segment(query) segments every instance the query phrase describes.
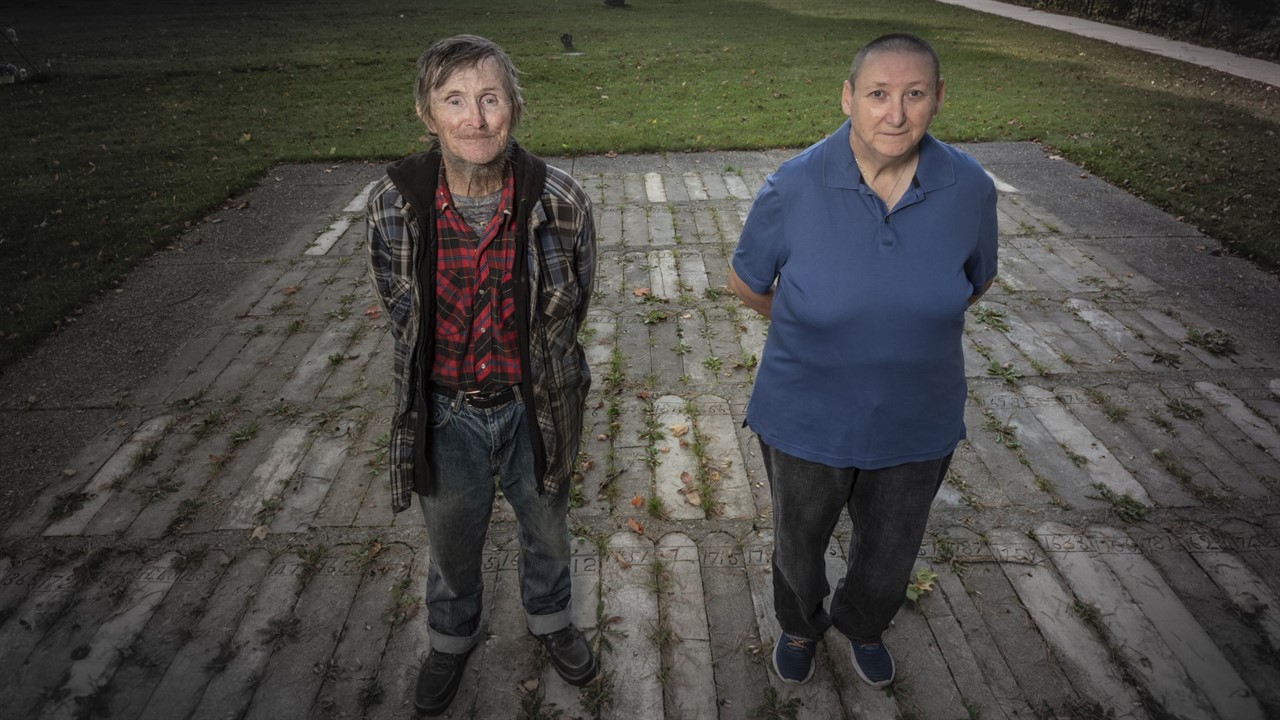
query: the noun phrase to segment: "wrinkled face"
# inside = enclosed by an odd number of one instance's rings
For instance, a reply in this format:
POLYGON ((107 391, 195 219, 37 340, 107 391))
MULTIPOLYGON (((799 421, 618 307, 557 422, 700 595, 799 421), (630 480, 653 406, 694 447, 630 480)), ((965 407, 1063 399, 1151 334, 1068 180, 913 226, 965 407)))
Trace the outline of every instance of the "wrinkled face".
POLYGON ((420 116, 430 131, 438 136, 446 166, 470 165, 477 166, 489 165, 503 155, 510 137, 512 109, 496 62, 489 57, 476 65, 454 71, 439 88, 432 91, 428 108, 418 108, 420 116))
POLYGON ((882 51, 867 55, 853 86, 846 80, 842 93, 842 109, 851 119, 850 143, 856 156, 883 162, 903 157, 914 151, 942 104, 944 95, 943 81, 936 77, 930 58, 922 53, 882 51))

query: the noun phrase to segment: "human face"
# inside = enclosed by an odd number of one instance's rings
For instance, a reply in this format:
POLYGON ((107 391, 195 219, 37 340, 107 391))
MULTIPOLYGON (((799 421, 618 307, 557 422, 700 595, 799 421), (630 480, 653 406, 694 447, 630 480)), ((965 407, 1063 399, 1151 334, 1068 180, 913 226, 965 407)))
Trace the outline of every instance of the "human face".
POLYGON ((512 108, 496 62, 489 57, 476 65, 454 71, 438 90, 432 90, 429 107, 418 109, 427 128, 437 135, 446 165, 460 168, 492 165, 503 157, 510 135, 512 108))
POLYGON ((944 88, 942 80, 936 77, 929 57, 923 53, 883 51, 867 55, 853 86, 846 80, 842 93, 842 109, 851 119, 850 145, 858 158, 883 165, 911 157, 943 102, 944 88))

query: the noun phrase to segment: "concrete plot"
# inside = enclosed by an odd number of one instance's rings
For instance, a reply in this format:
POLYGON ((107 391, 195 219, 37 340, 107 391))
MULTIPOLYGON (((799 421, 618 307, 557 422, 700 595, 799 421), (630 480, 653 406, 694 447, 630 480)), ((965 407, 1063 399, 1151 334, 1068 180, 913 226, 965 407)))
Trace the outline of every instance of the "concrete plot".
POLYGON ((645 206, 640 205, 625 205, 622 209, 622 237, 623 245, 629 249, 646 248, 649 244, 648 219, 645 206))
POLYGON ((715 395, 697 395, 692 400, 696 415, 696 426, 697 438, 703 449, 703 457, 708 479, 714 490, 716 517, 742 519, 756 517, 756 507, 738 440, 735 423, 728 402, 715 395))
POLYGON ((594 204, 598 205, 604 202, 603 185, 604 181, 603 176, 597 173, 587 173, 564 168, 570 172, 582 187, 584 191, 594 204))
POLYGON ((263 522, 267 515, 271 515, 273 506, 280 502, 285 488, 294 476, 313 438, 306 428, 292 427, 280 433, 253 470, 249 479, 230 502, 220 521, 215 525, 219 529, 251 529, 263 522))
POLYGON ((712 363, 709 359, 712 355, 707 336, 708 328, 705 312, 700 307, 688 313, 683 313, 677 317, 678 334, 682 343, 682 359, 683 375, 688 377, 690 386, 697 388, 710 387, 713 381, 712 363))
MULTIPOLYGON (((960 648, 957 652, 970 654, 974 663, 962 671, 955 670, 957 664, 948 659, 948 666, 952 667, 963 696, 982 708, 982 717, 1024 718, 1031 714, 1027 701, 1023 696, 1005 658, 1001 654, 974 603, 983 601, 970 596, 959 575, 946 565, 933 568, 937 572, 936 589, 940 600, 945 599, 950 620, 945 622, 948 626, 954 623, 954 628, 933 628, 945 655, 954 654, 948 648, 954 645, 960 648)), ((930 611, 939 603, 933 603, 925 610, 930 611)), ((932 627, 934 625, 933 616, 927 612, 932 627)))
MULTIPOLYGON (((571 610, 571 620, 584 634, 594 647, 598 632, 597 625, 597 610, 600 592, 601 557, 594 545, 582 538, 575 538, 572 542, 570 569, 572 581, 571 610)), ((540 677, 539 688, 543 695, 544 702, 562 709, 572 717, 580 710, 580 690, 566 683, 560 678, 552 665, 548 662, 540 677)))
MULTIPOLYGON (((1221 717, 1245 720, 1264 717, 1259 703, 1194 615, 1185 606, 1155 567, 1139 552, 1101 553, 1101 558, 1113 571, 1123 587, 1138 604, 1196 685, 1207 697, 1221 717)), ((1091 535, 1106 538, 1122 546, 1133 542, 1124 532, 1115 528, 1096 526, 1089 529, 1091 535)))
MULTIPOLYGON (((1234 341, 1234 351, 1216 357, 1231 362, 1231 367, 1249 369, 1270 370, 1276 365, 1271 358, 1261 356, 1252 351, 1246 342, 1240 342, 1248 338, 1232 337, 1234 341)), ((1193 309, 1185 304, 1174 308, 1168 308, 1168 312, 1174 315, 1183 326, 1188 329, 1187 335, 1191 335, 1190 330, 1194 329, 1202 332, 1218 329, 1214 323, 1199 314, 1193 309)), ((1191 343, 1188 336, 1186 345, 1203 351, 1204 349, 1191 343)), ((1204 350, 1209 356, 1214 354, 1204 350)))
POLYGON ((1049 292, 1053 289, 1044 287, 1045 283, 1052 283, 1051 279, 1018 252, 1012 249, 1008 250, 1001 247, 999 261, 999 273, 997 277, 996 286, 1010 293, 1049 292), (1044 283, 1036 281, 1042 275, 1046 279, 1044 283))
POLYGON ((603 310, 592 310, 587 317, 585 335, 584 350, 593 378, 600 379, 607 377, 616 343, 618 321, 616 315, 603 310))
POLYGON ((1147 355, 1155 365, 1152 370, 1158 372, 1165 372, 1205 367, 1198 355, 1188 352, 1188 346, 1184 344, 1182 336, 1171 337, 1164 332, 1167 328, 1156 325, 1142 312, 1144 308, 1137 306, 1129 307, 1111 307, 1110 315, 1150 347, 1151 351, 1147 355))
MULTIPOLYGON (((989 370, 990 363, 1013 368, 1021 376, 1032 372, 1026 358, 1020 351, 1001 331, 989 324, 975 320, 971 316, 966 324, 965 335, 974 344, 973 351, 982 357, 974 361, 981 369, 981 375, 991 374, 989 370)), ((1003 314, 1003 311, 989 305, 982 309, 1003 314)), ((993 317, 992 322, 1001 322, 1002 317, 993 317)), ((966 372, 971 366, 970 361, 966 358, 966 372)))
POLYGON ((660 655, 654 641, 660 626, 660 615, 654 585, 654 545, 648 538, 632 533, 622 532, 612 535, 602 562, 601 595, 605 616, 610 622, 600 629, 609 647, 601 651, 602 683, 611 683, 613 703, 609 717, 661 718, 664 706, 660 655))
POLYGON ((287 337, 270 357, 259 360, 257 373, 242 390, 243 400, 256 404, 265 405, 280 399, 280 390, 296 373, 299 366, 308 352, 320 338, 321 333, 310 329, 313 325, 304 325, 303 329, 291 332, 286 329, 287 337))
POLYGON ((1274 717, 1280 706, 1280 669, 1272 660, 1276 649, 1268 637, 1268 619, 1271 625, 1270 634, 1274 638, 1276 629, 1274 604, 1268 607, 1262 604, 1269 600, 1274 603, 1278 595, 1239 555, 1221 550, 1188 552, 1175 537, 1167 535, 1135 535, 1132 540, 1141 544, 1144 556, 1154 564, 1200 625, 1208 633, 1255 695, 1268 717, 1274 717))
POLYGON ((111 551, 102 550, 88 552, 67 580, 76 585, 73 598, 64 607, 57 607, 59 614, 48 617, 49 624, 34 631, 40 634, 39 640, 30 646, 19 636, 19 650, 29 648, 24 661, 0 666, 0 686, 6 690, 0 697, 0 705, 17 718, 34 718, 48 701, 56 697, 57 691, 77 658, 76 648, 89 648, 99 627, 117 613, 119 601, 126 598, 131 585, 139 576, 142 565, 138 556, 131 554, 112 555, 111 551))
POLYGON ((328 254, 352 225, 352 216, 344 214, 334 218, 328 225, 307 247, 302 254, 307 256, 322 256, 328 254))
POLYGON ((635 204, 642 203, 648 200, 646 175, 639 173, 626 173, 621 176, 624 194, 623 201, 629 204, 635 204))
POLYGON ((315 400, 321 388, 336 366, 340 364, 345 357, 350 341, 351 331, 357 326, 355 321, 327 325, 301 358, 284 384, 272 396, 293 404, 306 404, 315 400))
MULTIPOLYGON (((280 489, 282 504, 274 518, 269 521, 272 534, 302 532, 313 527, 315 517, 348 455, 351 449, 351 441, 355 431, 355 424, 345 420, 336 432, 315 438, 297 469, 280 489)), ((266 518, 252 518, 255 522, 266 518)))
POLYGON ((1003 426, 1017 409, 1000 406, 986 409, 976 403, 966 403, 965 422, 969 430, 966 444, 993 479, 992 487, 986 487, 979 482, 973 482, 970 477, 962 475, 961 480, 972 485, 976 497, 998 497, 1003 494, 1016 506, 1035 506, 1047 503, 1052 499, 1037 483, 1035 476, 1029 467, 1021 462, 1013 449, 1000 439, 992 425, 1003 426))
POLYGON ((658 630, 664 665, 666 717, 696 720, 715 720, 718 716, 716 685, 698 548, 690 538, 682 533, 670 533, 659 540, 657 548, 664 565, 658 584, 660 626, 658 630))
POLYGON ((1255 479, 1251 471, 1242 464, 1212 436, 1216 433, 1197 419, 1193 419, 1190 413, 1204 413, 1206 408, 1212 413, 1212 407, 1191 388, 1179 385, 1156 386, 1144 383, 1132 383, 1126 389, 1128 394, 1148 410, 1146 418, 1133 418, 1129 421, 1154 439, 1153 445, 1169 452, 1191 475, 1191 487, 1204 489, 1212 493, 1227 493, 1223 497, 1243 494, 1248 497, 1264 497, 1270 492, 1255 479), (1144 424, 1150 417, 1160 422, 1159 429, 1154 429, 1144 424), (1195 472, 1202 467, 1205 472, 1195 472))
POLYGON ((704 329, 711 350, 712 366, 708 368, 717 386, 732 380, 735 373, 742 373, 746 371, 736 330, 736 311, 728 311, 718 307, 710 307, 705 312, 706 324, 704 329))
POLYGON ((1085 459, 1083 467, 1091 484, 1102 484, 1118 495, 1130 497, 1149 506, 1153 502, 1146 490, 1115 458, 1104 443, 1073 415, 1054 393, 1032 385, 1022 387, 1022 391, 1031 409, 1043 426, 1069 454, 1074 462, 1077 456, 1085 459))
MULTIPOLYGON (((385 457, 389 434, 391 409, 387 408, 373 419, 369 430, 348 449, 319 506, 308 520, 311 525, 317 527, 343 527, 352 526, 359 511, 368 496, 378 496, 389 503, 389 470, 381 458, 385 457)), ((405 512, 417 512, 416 506, 405 512)))
POLYGON ((173 375, 169 379, 172 383, 162 395, 158 390, 154 393, 158 402, 174 403, 186 398, 196 398, 207 392, 219 374, 223 372, 251 340, 248 334, 237 328, 229 328, 225 326, 213 326, 204 332, 214 341, 207 347, 202 347, 203 353, 197 356, 182 355, 170 361, 186 369, 186 375, 180 379, 173 375))
POLYGON ((1109 251, 1103 246, 1092 244, 1083 247, 1079 240, 1072 239, 1062 244, 1067 248, 1073 249, 1084 254, 1109 274, 1111 279, 1121 287, 1132 293, 1150 294, 1162 292, 1164 288, 1109 251))
POLYGON ((18 679, 23 665, 33 650, 70 604, 78 589, 77 573, 86 558, 78 558, 55 568, 50 569, 31 561, 9 569, 0 588, 4 596, 7 620, 0 624, 0 707, 9 707, 18 687, 18 679))
MULTIPOLYGON (((1130 595, 1104 556, 1089 550, 1089 546, 1063 547, 1041 540, 1041 545, 1086 610, 1080 611, 1093 617, 1106 628, 1112 649, 1123 656, 1131 669, 1143 682, 1147 690, 1166 712, 1175 717, 1189 719, 1215 717, 1213 706, 1200 692, 1147 613, 1156 610, 1130 595)), ((1037 528, 1037 535, 1043 537, 1071 537, 1076 530, 1059 523, 1045 523, 1037 528)))
MULTIPOLYGON (((199 702, 188 717, 197 720, 217 720, 228 716, 243 717, 250 707, 250 702, 272 655, 288 638, 289 633, 297 634, 300 623, 294 609, 300 589, 298 579, 290 570, 297 568, 291 561, 285 560, 271 566, 258 584, 244 586, 240 591, 249 601, 249 606, 234 627, 234 633, 218 642, 214 656, 208 658, 203 669, 212 675, 199 698, 199 702)), ((170 717, 158 709, 157 718, 170 717)), ((228 607, 237 607, 237 603, 227 602, 228 607)))
POLYGON ((730 197, 732 197, 743 200, 753 200, 754 194, 740 175, 726 173, 723 177, 726 189, 730 197))
MULTIPOLYGON (((750 591, 758 630, 761 658, 768 669, 768 682, 776 692, 780 704, 797 698, 801 704, 796 713, 797 719, 826 718, 833 720, 845 717, 837 686, 841 681, 828 673, 824 663, 817 663, 814 675, 809 682, 802 685, 783 682, 772 669, 772 654, 781 631, 775 616, 771 567, 768 560, 771 555, 772 533, 762 533, 759 542, 744 549, 750 591)), ((764 695, 758 694, 751 707, 761 705, 764 695)))
POLYGON ((990 362, 981 354, 986 350, 978 342, 966 334, 962 338, 962 349, 965 375, 967 378, 986 377, 990 362))
POLYGON ((685 184, 682 176, 668 173, 658 175, 662 185, 662 192, 663 202, 678 203, 686 203, 690 201, 689 191, 685 184))
MULTIPOLYGON (((965 686, 977 693, 982 686, 980 677, 974 677, 974 661, 954 635, 948 635, 941 641, 936 637, 922 605, 933 602, 946 607, 942 598, 926 596, 917 603, 906 602, 896 615, 892 626, 885 634, 885 642, 892 650, 896 667, 896 681, 903 684, 895 690, 895 697, 904 710, 929 718, 959 718, 971 716, 970 707, 977 704, 977 697, 965 697, 956 683, 969 672, 968 679, 974 684, 965 686)), ((947 626, 946 622, 939 620, 937 626, 947 626)), ((946 613, 942 607, 937 612, 946 613)))
POLYGON ((198 502, 207 481, 216 475, 218 462, 229 455, 232 444, 230 438, 220 434, 210 436, 198 441, 190 434, 173 433, 173 437, 186 449, 173 460, 175 467, 170 477, 157 479, 156 484, 145 489, 149 497, 148 502, 140 509, 125 533, 125 537, 130 540, 159 538, 171 530, 181 530, 176 524, 183 524, 191 518, 183 519, 198 502))
POLYGON ((82 535, 105 535, 126 531, 149 503, 161 498, 176 489, 177 484, 173 477, 188 459, 185 450, 193 442, 190 435, 167 431, 157 442, 148 445, 135 463, 136 467, 125 479, 118 492, 111 493, 102 507, 84 528, 82 535))
MULTIPOLYGON (((395 583, 388 601, 386 619, 389 624, 389 638, 376 670, 376 688, 381 694, 381 701, 366 707, 363 717, 372 720, 402 719, 414 715, 413 697, 417 675, 429 649, 429 629, 424 601, 427 572, 428 554, 426 548, 408 547, 413 555, 407 574, 395 583)), ((474 686, 474 673, 470 671, 463 687, 470 681, 474 686)))
POLYGON ((1193 386, 1202 396, 1213 402, 1227 419, 1274 459, 1280 460, 1280 435, 1271 424, 1248 407, 1242 400, 1229 390, 1209 382, 1198 382, 1193 386))
POLYGON ((1044 373, 1064 373, 1072 371, 1051 344, 1015 312, 1006 308, 1003 320, 1009 329, 1003 333, 1004 337, 1027 358, 1032 368, 1040 367, 1044 373))
POLYGON ((756 196, 763 185, 766 175, 766 171, 757 171, 749 169, 745 169, 739 172, 752 198, 756 196))
POLYGON ((671 209, 674 232, 673 242, 686 246, 698 242, 697 228, 693 209, 686 205, 673 205, 671 209))
POLYGON ((670 208, 664 204, 652 206, 648 208, 649 241, 651 246, 667 246, 676 243, 676 230, 670 208))
MULTIPOLYGON (((1180 350, 1191 356, 1204 365, 1213 369, 1224 370, 1235 369, 1237 365, 1227 357, 1211 353, 1199 347, 1187 342, 1188 328, 1180 320, 1160 309, 1152 307, 1138 307, 1135 311, 1138 315, 1160 331, 1162 335, 1177 343, 1180 350)), ((1176 314, 1181 315, 1180 311, 1176 314)))
POLYGON ((760 688, 768 686, 768 656, 753 621, 754 615, 742 544, 725 532, 713 532, 704 537, 699 545, 701 564, 701 574, 716 688, 715 697, 724 709, 724 717, 741 717, 760 702, 760 688))
MULTIPOLYGON (((1050 247, 1055 255, 1074 268, 1082 277, 1083 282, 1105 290, 1115 290, 1132 289, 1128 280, 1120 277, 1096 261, 1092 251, 1084 252, 1076 239, 1050 238, 1045 240, 1046 246, 1050 247)), ((1150 283, 1152 289, 1159 289, 1157 285, 1150 283)))
POLYGON ((610 512, 616 517, 636 517, 642 522, 647 516, 642 504, 638 507, 631 504, 634 498, 646 499, 654 490, 646 452, 647 444, 641 440, 641 434, 647 430, 645 422, 649 409, 645 403, 633 397, 623 395, 617 401, 620 412, 617 419, 618 429, 611 439, 614 458, 616 476, 610 483, 616 488, 617 502, 610 512))
POLYGON ((735 242, 741 233, 749 203, 739 202, 740 203, 722 204, 713 207, 716 217, 721 236, 726 242, 735 242))
POLYGON ((275 281, 257 303, 247 312, 246 317, 261 320, 275 315, 297 304, 293 297, 312 268, 308 263, 286 268, 284 272, 277 277, 275 281))
POLYGON ((67 671, 66 681, 56 691, 56 700, 45 706, 40 717, 66 719, 81 717, 84 706, 89 705, 99 693, 109 687, 121 662, 178 578, 180 573, 172 567, 179 554, 171 551, 143 567, 131 582, 117 610, 100 624, 86 647, 77 648, 76 659, 67 671))
POLYGON ((709 199, 707 189, 703 182, 702 178, 698 173, 690 172, 685 172, 682 176, 683 181, 688 197, 692 201, 704 201, 709 199))
MULTIPOLYGON (((1067 456, 1057 435, 1044 426, 1035 408, 1031 407, 1033 402, 1058 403, 1049 392, 1037 388, 1038 396, 1025 394, 1028 386, 1023 386, 1021 394, 1011 394, 1006 391, 972 384, 970 390, 987 406, 1012 408, 1002 424, 1010 429, 1036 479, 1035 483, 1072 507, 1079 509, 1098 509, 1106 507, 1106 502, 1096 498, 1096 492, 1086 471, 1078 466, 1067 456)), ((1146 493, 1139 485, 1138 489, 1146 498, 1146 493)), ((1002 413, 996 412, 997 417, 1003 417, 1002 413)))
POLYGON ((598 245, 603 248, 610 248, 619 247, 623 244, 622 227, 622 210, 618 207, 612 207, 596 206, 594 212, 595 226, 598 245))
POLYGON ((702 183, 706 190, 707 199, 712 200, 722 200, 730 197, 730 193, 727 185, 725 176, 721 173, 705 172, 700 174, 702 183))
POLYGON ((625 267, 630 261, 627 254, 612 252, 601 253, 598 259, 595 277, 595 288, 593 292, 591 312, 608 311, 614 310, 622 295, 625 279, 625 267))
POLYGON ((159 685, 167 669, 190 638, 194 625, 205 613, 215 611, 208 603, 232 558, 227 552, 196 547, 179 556, 180 571, 174 569, 175 583, 166 594, 162 603, 130 646, 122 651, 120 666, 110 678, 109 686, 97 700, 113 717, 139 718, 159 685))
POLYGON ((271 319, 271 330, 263 327, 260 333, 256 326, 245 330, 246 334, 250 336, 249 340, 217 376, 208 387, 208 398, 219 399, 235 395, 256 376, 268 359, 275 355, 291 334, 284 328, 287 321, 280 319, 271 319))
POLYGON ((139 427, 94 474, 79 492, 84 499, 75 510, 65 517, 51 523, 43 532, 45 537, 75 535, 81 533, 114 492, 113 486, 120 478, 125 478, 136 469, 149 450, 163 437, 173 422, 173 416, 161 415, 148 420, 139 427))
POLYGON ((1069 261, 1057 253, 1054 245, 1037 239, 1027 238, 1014 238, 1010 243, 1018 248, 1026 259, 1041 269, 1068 293, 1072 294, 1092 292, 1094 288, 1086 279, 1079 269, 1071 265, 1069 261))
MULTIPOLYGON (((977 563, 966 566, 964 584, 994 642, 1025 697, 1035 698, 1036 703, 1056 707, 1076 701, 1077 697, 1058 659, 1037 629, 1036 624, 1000 567, 992 563, 977 563)), ((993 545, 992 550, 1003 558, 1002 548, 993 545)), ((1015 562, 1026 559, 1014 557, 1015 562)))
POLYGON ((613 174, 605 174, 600 177, 603 204, 620 205, 625 201, 624 179, 622 176, 613 174))
POLYGON ((939 503, 954 506, 968 506, 975 509, 990 507, 1009 507, 1012 503, 992 473, 987 469, 976 455, 970 441, 962 441, 955 451, 946 476, 946 480, 940 488, 936 499, 939 503))
MULTIPOLYGON (((1080 422, 1097 438, 1107 438, 1107 447, 1113 456, 1148 493, 1153 502, 1163 507, 1196 507, 1202 503, 1184 487, 1182 480, 1174 476, 1169 468, 1174 467, 1169 459, 1156 452, 1160 445, 1152 445, 1133 433, 1134 423, 1127 415, 1113 420, 1092 399, 1084 401, 1086 394, 1082 389, 1068 386, 1058 386, 1053 390, 1076 419, 1080 422)), ((1131 415, 1136 408, 1129 400, 1095 387, 1095 391, 1113 408, 1118 408, 1131 415)))
POLYGON ((703 259, 703 255, 700 251, 683 249, 678 252, 677 265, 681 295, 687 295, 692 298, 694 303, 700 302, 709 288, 708 271, 703 259))
POLYGON ((682 293, 676 258, 672 250, 659 250, 647 253, 647 264, 649 268, 648 285, 650 289, 652 298, 669 301, 676 301, 682 293))
POLYGON ((1222 378, 1222 385, 1247 404, 1247 406, 1261 417, 1266 419, 1273 427, 1280 427, 1280 400, 1272 390, 1270 383, 1280 386, 1280 380, 1257 380, 1243 376, 1235 375, 1222 378))
POLYGON ((1118 320, 1092 302, 1081 298, 1069 298, 1065 305, 1082 319, 1110 345, 1141 370, 1148 372, 1160 372, 1168 370, 1165 366, 1155 364, 1152 359, 1152 348, 1118 320))
MULTIPOLYGON (((1128 685, 1110 658, 1110 650, 1080 618, 1071 590, 1063 586, 1048 564, 1038 545, 1024 534, 1009 528, 998 528, 988 532, 989 542, 1004 549, 1004 555, 1029 558, 1030 562, 1001 564, 1001 568, 1044 639, 1049 643, 1071 682, 1081 695, 1100 704, 1103 709, 1116 712, 1116 717, 1142 720, 1148 717, 1132 687, 1128 685)), ((948 589, 952 583, 944 581, 948 589)))
POLYGON ((1029 326, 1046 341, 1060 358, 1074 372, 1113 372, 1117 370, 1135 370, 1130 363, 1120 368, 1113 367, 1111 360, 1115 355, 1083 322, 1053 307, 1047 307, 1037 317, 1027 318, 1029 326))
POLYGON ((1228 412, 1238 412, 1229 408, 1235 404, 1225 395, 1206 384, 1203 389, 1170 384, 1161 386, 1161 391, 1179 406, 1178 411, 1166 405, 1178 431, 1187 423, 1198 425, 1209 438, 1237 463, 1246 470, 1246 474, 1264 482, 1276 474, 1276 457, 1269 453, 1266 445, 1261 445, 1246 433, 1240 425, 1250 423, 1252 413, 1245 408, 1245 412, 1236 417, 1231 417, 1228 412), (1192 407, 1190 420, 1180 416, 1186 415, 1188 406, 1192 407), (1213 400, 1207 399, 1209 394, 1219 396, 1213 400))
POLYGON ((654 424, 663 437, 654 443, 661 463, 654 468, 653 479, 653 492, 660 500, 667 517, 676 520, 704 519, 706 515, 698 489, 699 464, 700 458, 695 455, 691 442, 698 437, 692 419, 686 408, 686 401, 678 396, 662 396, 654 404, 654 424))
POLYGON ((391 505, 390 483, 389 472, 381 472, 370 477, 369 490, 365 493, 358 506, 357 512, 351 523, 353 527, 377 528, 386 527, 422 527, 424 523, 420 512, 411 512, 412 508, 399 513, 393 513, 391 505))
POLYGON ((351 334, 357 338, 344 352, 341 359, 325 381, 318 394, 320 400, 338 400, 356 391, 366 391, 369 387, 371 378, 375 381, 390 377, 392 365, 384 360, 392 356, 394 342, 382 322, 372 323, 365 321, 355 327, 351 334))
MULTIPOLYGON (((695 241, 699 243, 718 243, 730 240, 727 235, 722 234, 717 217, 712 207, 706 204, 698 204, 693 206, 694 221, 697 232, 695 241)), ((730 239, 736 242, 736 236, 730 239)))
POLYGON ((521 587, 517 569, 518 541, 511 539, 498 549, 493 567, 493 582, 486 590, 491 599, 486 631, 470 662, 478 673, 474 686, 474 698, 460 696, 455 704, 459 709, 473 707, 473 716, 479 718, 497 718, 516 717, 520 709, 521 684, 534 677, 537 652, 541 651, 536 640, 529 636, 524 608, 521 599, 521 587))
POLYGON ((338 640, 344 633, 352 601, 362 576, 358 564, 354 567, 343 561, 356 550, 352 545, 341 545, 327 551, 334 563, 324 562, 309 580, 300 575, 298 581, 306 583, 290 616, 284 618, 284 624, 268 628, 266 637, 274 636, 274 650, 258 684, 251 691, 253 699, 243 717, 252 720, 256 718, 271 720, 288 716, 312 708, 323 680, 340 672, 333 657, 338 640))

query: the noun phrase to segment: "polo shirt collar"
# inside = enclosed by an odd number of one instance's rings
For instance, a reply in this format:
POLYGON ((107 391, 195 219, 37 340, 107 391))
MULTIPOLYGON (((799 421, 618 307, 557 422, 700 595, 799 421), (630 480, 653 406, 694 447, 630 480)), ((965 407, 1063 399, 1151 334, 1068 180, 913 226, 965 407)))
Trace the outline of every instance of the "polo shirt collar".
MULTIPOLYGON (((860 172, 856 164, 849 142, 851 123, 847 118, 839 129, 823 141, 823 183, 828 187, 855 190, 859 188, 860 172)), ((919 191, 926 193, 955 184, 955 170, 950 157, 940 142, 927 132, 920 142, 920 157, 916 172, 919 191)))

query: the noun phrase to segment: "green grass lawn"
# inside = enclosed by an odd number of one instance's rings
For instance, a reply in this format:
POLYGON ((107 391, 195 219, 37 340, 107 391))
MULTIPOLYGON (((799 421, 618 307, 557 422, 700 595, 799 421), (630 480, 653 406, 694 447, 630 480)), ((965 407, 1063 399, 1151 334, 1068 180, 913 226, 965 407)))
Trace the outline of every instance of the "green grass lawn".
POLYGON ((450 5, 372 0, 226 0, 220 3, 63 0, 7 10, 0 24, 15 27, 27 56, 55 62, 51 81, 0 86, 4 137, 0 158, 0 362, 52 331, 58 321, 119 279, 132 265, 280 162, 395 158, 422 148, 422 131, 412 114, 413 61, 430 40, 462 31, 485 35, 505 46, 520 68, 530 110, 518 135, 527 146, 546 155, 794 147, 806 146, 839 123, 839 88, 856 47, 883 32, 909 30, 933 41, 941 56, 949 95, 933 131, 944 140, 1034 140, 1167 210, 1269 267, 1280 267, 1280 124, 1280 90, 1177 62, 923 0, 635 0, 629 9, 611 10, 596 0, 478 0, 450 5), (558 37, 567 31, 585 56, 565 57, 558 37))

